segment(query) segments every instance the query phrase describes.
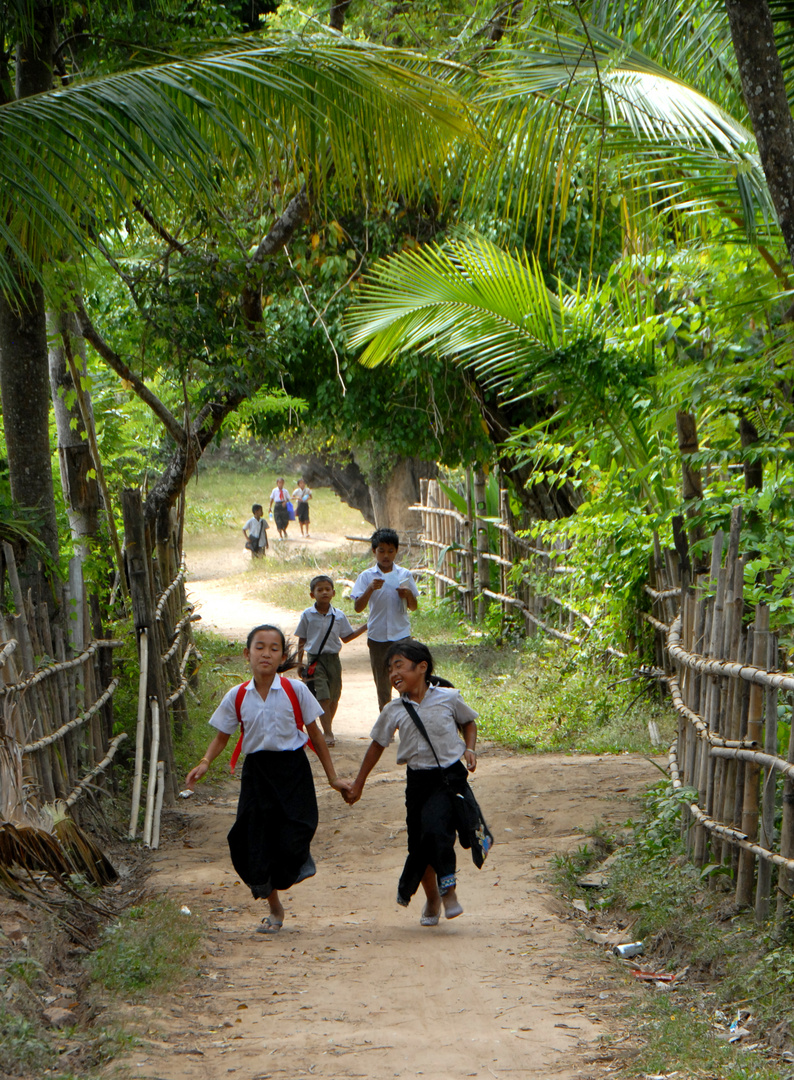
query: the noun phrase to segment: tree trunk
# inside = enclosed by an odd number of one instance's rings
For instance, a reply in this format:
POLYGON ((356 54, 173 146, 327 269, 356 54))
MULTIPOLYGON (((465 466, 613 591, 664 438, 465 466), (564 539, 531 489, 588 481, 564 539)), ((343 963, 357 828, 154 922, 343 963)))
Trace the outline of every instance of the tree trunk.
POLYGON ((420 493, 419 484, 420 477, 435 478, 438 473, 436 465, 414 457, 400 457, 396 462, 384 480, 370 480, 370 488, 376 528, 386 527, 395 529, 402 538, 417 539, 422 530, 421 513, 408 509, 419 502, 420 493))
POLYGON ((311 487, 331 487, 344 503, 360 512, 366 521, 374 525, 375 519, 370 489, 365 476, 358 464, 353 459, 342 463, 315 457, 310 457, 301 470, 305 482, 311 487))
MULTIPOLYGON (((39 534, 54 560, 58 559, 59 549, 49 441, 49 404, 50 400, 45 302, 42 286, 19 275, 14 300, 0 294, 0 391, 12 498, 22 506, 36 510, 39 520, 39 534)), ((16 57, 16 97, 21 98, 51 90, 55 26, 52 3, 33 0, 30 6, 30 34, 18 45, 16 57)), ((28 551, 22 570, 27 586, 41 582, 36 554, 28 551)))
POLYGON ((787 97, 785 78, 775 42, 774 28, 767 0, 726 0, 726 8, 743 91, 769 190, 790 259, 794 262, 794 123, 787 97))
MULTIPOLYGON (((97 480, 92 474, 93 463, 81 412, 75 395, 73 382, 64 348, 62 333, 67 332, 71 336, 75 347, 75 360, 82 375, 85 371, 84 339, 78 335, 74 317, 64 312, 50 312, 47 317, 50 342, 49 357, 49 369, 51 392, 56 425, 62 487, 72 534, 84 562, 88 552, 87 541, 95 537, 99 527, 100 496, 97 480)), ((90 408, 90 397, 84 389, 85 399, 90 408)))

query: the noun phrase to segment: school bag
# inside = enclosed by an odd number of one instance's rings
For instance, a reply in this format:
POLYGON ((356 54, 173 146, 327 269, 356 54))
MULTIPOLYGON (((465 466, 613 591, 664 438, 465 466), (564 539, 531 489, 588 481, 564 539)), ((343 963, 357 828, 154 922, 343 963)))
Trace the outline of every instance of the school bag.
MULTIPOLYGON (((241 715, 241 708, 243 697, 251 681, 248 680, 237 688, 235 699, 235 710, 240 729, 240 734, 230 760, 230 770, 233 775, 240 754, 244 737, 244 727, 241 715)), ((301 706, 290 681, 279 675, 281 682, 281 686, 287 694, 293 710, 297 728, 301 731, 305 729, 301 706)), ((310 738, 307 745, 314 751, 315 749, 310 738)))
MULTIPOLYGON (((462 791, 455 791, 444 770, 444 784, 447 788, 452 801, 456 827, 461 845, 465 849, 470 849, 473 862, 478 869, 482 867, 494 842, 494 837, 485 820, 481 809, 468 783, 464 785, 462 791)), ((428 744, 439 769, 441 769, 440 762, 423 722, 413 705, 407 698, 400 698, 401 702, 421 735, 428 744)), ((436 679, 435 685, 439 685, 447 680, 436 679)))

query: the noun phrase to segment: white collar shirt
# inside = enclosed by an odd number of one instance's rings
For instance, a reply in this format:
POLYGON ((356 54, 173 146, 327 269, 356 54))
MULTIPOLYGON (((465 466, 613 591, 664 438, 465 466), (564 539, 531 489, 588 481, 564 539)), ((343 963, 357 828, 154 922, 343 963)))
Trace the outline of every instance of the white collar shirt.
POLYGON ((390 701, 383 709, 371 732, 371 739, 386 748, 392 740, 395 731, 400 730, 397 764, 406 763, 412 769, 431 769, 439 767, 446 768, 462 758, 465 747, 458 726, 476 719, 477 713, 464 702, 458 690, 430 685, 427 689, 421 703, 411 703, 422 721, 438 757, 438 761, 403 704, 403 697, 390 701))
POLYGON ((406 603, 397 592, 397 586, 410 589, 414 596, 418 596, 417 586, 409 570, 396 564, 389 574, 384 574, 376 564, 359 575, 351 592, 351 598, 355 600, 366 592, 372 581, 378 578, 384 579, 384 585, 378 590, 372 593, 369 602, 369 611, 367 625, 368 638, 380 642, 400 640, 411 635, 406 603))
MULTIPOLYGON (((263 750, 272 751, 288 751, 301 749, 309 739, 306 731, 298 728, 292 704, 281 684, 281 677, 277 676, 263 700, 251 679, 242 697, 240 712, 244 731, 242 752, 246 754, 263 750)), ((233 734, 238 728, 235 702, 239 687, 235 685, 224 697, 208 723, 225 734, 233 734)), ((317 700, 302 682, 289 680, 300 705, 304 724, 308 725, 323 713, 317 700)))
POLYGON ((341 639, 353 633, 353 629, 343 611, 332 606, 327 613, 320 613, 313 604, 303 612, 295 632, 298 638, 305 639, 307 652, 311 655, 317 654, 328 630, 331 615, 334 614, 334 620, 322 651, 323 654, 336 654, 340 652, 342 644, 341 639))
POLYGON ((271 501, 280 502, 284 502, 289 501, 289 495, 286 489, 276 487, 271 491, 270 498, 271 501))
POLYGON ((256 519, 255 517, 251 517, 244 526, 244 530, 248 531, 251 537, 257 539, 260 537, 264 529, 267 528, 264 518, 256 519))

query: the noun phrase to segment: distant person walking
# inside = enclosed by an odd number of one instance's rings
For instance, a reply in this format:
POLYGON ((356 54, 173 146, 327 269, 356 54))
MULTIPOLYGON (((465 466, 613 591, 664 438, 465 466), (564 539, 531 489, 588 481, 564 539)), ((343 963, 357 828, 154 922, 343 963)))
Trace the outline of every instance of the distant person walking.
POLYGON ((284 477, 279 477, 276 482, 276 486, 272 491, 270 495, 269 509, 272 513, 280 539, 286 539, 289 522, 289 511, 288 507, 289 497, 284 488, 284 477))
POLYGON ((250 550, 253 558, 262 557, 268 546, 266 531, 269 526, 263 516, 263 507, 259 504, 253 504, 252 509, 252 516, 244 525, 242 531, 246 541, 245 547, 250 550))
POLYGON ((309 537, 310 514, 309 513, 309 502, 312 498, 312 492, 302 477, 297 482, 297 486, 292 495, 292 500, 295 502, 297 518, 300 526, 302 536, 309 537))

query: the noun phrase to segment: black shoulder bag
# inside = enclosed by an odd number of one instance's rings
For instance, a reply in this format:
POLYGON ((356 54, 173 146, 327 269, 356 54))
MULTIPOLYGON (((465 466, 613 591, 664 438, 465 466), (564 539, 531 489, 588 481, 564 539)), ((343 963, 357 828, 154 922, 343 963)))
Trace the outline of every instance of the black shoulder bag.
POLYGON ((306 668, 304 680, 309 690, 314 694, 315 690, 313 677, 316 671, 317 661, 323 650, 330 634, 335 620, 335 614, 332 608, 331 613, 331 619, 315 658, 306 668))
POLYGON ((437 764, 442 771, 444 782, 452 799, 456 826, 461 846, 465 849, 470 849, 473 862, 478 869, 482 867, 493 844, 494 839, 468 782, 464 782, 462 791, 456 790, 449 778, 446 771, 442 768, 434 747, 423 723, 412 703, 405 698, 401 698, 402 703, 422 736, 430 747, 437 764))

